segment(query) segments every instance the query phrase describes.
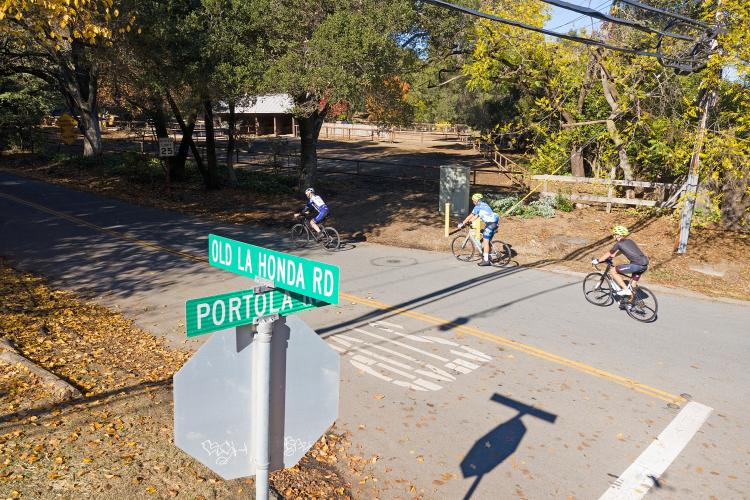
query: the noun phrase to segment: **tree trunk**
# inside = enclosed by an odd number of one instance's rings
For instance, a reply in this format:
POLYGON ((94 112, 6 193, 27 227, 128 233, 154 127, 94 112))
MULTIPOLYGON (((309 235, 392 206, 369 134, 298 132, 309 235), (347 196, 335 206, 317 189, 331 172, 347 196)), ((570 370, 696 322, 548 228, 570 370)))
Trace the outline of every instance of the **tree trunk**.
MULTIPOLYGON (((597 61, 599 65, 602 87, 605 98, 611 108, 611 112, 606 122, 607 129, 610 137, 614 144, 618 154, 619 162, 620 167, 626 180, 633 180, 633 173, 629 161, 624 141, 622 140, 614 121, 619 116, 621 112, 618 101, 619 95, 614 83, 611 80, 599 56, 597 56, 597 61)), ((628 189, 626 192, 626 198, 634 198, 635 194, 634 189, 628 189)))
POLYGON ((100 157, 102 153, 101 132, 98 117, 98 67, 90 59, 85 52, 86 48, 81 42, 73 41, 71 49, 71 65, 60 60, 57 76, 58 84, 72 114, 78 118, 79 128, 84 138, 84 156, 93 156, 100 157))
POLYGON ((184 121, 179 108, 169 92, 167 91, 166 96, 171 109, 177 120, 182 133, 182 137, 178 153, 170 167, 170 171, 172 176, 172 180, 177 180, 185 177, 185 165, 188 149, 192 150, 197 167, 205 182, 208 174, 192 137, 193 132, 195 125, 198 111, 194 109, 189 113, 187 125, 184 121))
POLYGON ((317 179, 317 144, 320 131, 327 111, 327 106, 322 111, 317 109, 308 116, 299 117, 298 120, 300 135, 301 151, 299 178, 299 188, 301 192, 310 187, 314 187, 317 179))
MULTIPOLYGON (((585 170, 583 153, 580 149, 576 140, 571 145, 570 163, 572 175, 578 177, 585 177, 585 170)), ((560 112, 566 123, 575 123, 575 119, 571 113, 564 109, 560 112)))
POLYGON ((204 95, 202 99, 204 111, 204 115, 206 142, 206 156, 208 176, 206 180, 209 181, 204 185, 208 189, 220 189, 221 183, 218 168, 216 153, 214 129, 213 124, 213 113, 211 100, 208 96, 204 95))
POLYGON ((725 177, 721 187, 722 196, 720 205, 722 226, 727 229, 736 230, 742 229, 750 224, 750 214, 747 212, 750 207, 750 173, 746 167, 744 175, 738 176, 731 174, 731 178, 725 177))
POLYGON ((228 183, 229 187, 237 187, 238 183, 236 174, 234 168, 234 153, 236 140, 235 135, 236 122, 235 111, 236 106, 234 101, 229 101, 228 138, 226 156, 226 164, 228 183))
POLYGON ((193 111, 188 115, 188 124, 182 123, 184 129, 181 125, 182 136, 177 153, 174 157, 170 158, 170 166, 171 180, 178 180, 186 178, 186 165, 187 155, 191 148, 194 148, 194 153, 199 155, 196 158, 196 164, 202 164, 202 160, 193 142, 192 136, 196 121, 197 115, 197 111, 193 111))
POLYGON ((583 153, 579 148, 577 144, 573 144, 571 148, 571 157, 570 155, 571 171, 572 175, 578 177, 586 177, 583 153))

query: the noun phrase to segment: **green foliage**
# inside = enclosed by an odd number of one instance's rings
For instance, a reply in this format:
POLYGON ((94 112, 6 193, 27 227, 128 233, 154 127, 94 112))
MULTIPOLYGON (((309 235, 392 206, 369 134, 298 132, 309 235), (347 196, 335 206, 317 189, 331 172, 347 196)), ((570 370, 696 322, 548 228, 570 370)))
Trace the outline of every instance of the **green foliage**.
POLYGON ((36 139, 36 130, 45 114, 50 112, 55 103, 54 95, 46 90, 46 85, 39 79, 25 75, 13 75, 6 77, 0 78, 0 150, 9 149, 28 149, 36 139))
POLYGON ((545 197, 538 200, 533 201, 528 204, 524 212, 523 217, 528 218, 536 216, 540 216, 546 218, 550 218, 555 216, 555 209, 553 205, 554 199, 549 197, 545 197))
POLYGON ((564 212, 569 212, 573 211, 575 207, 575 203, 567 197, 562 194, 558 192, 556 196, 553 198, 552 205, 555 209, 564 212))
POLYGON ((523 218, 528 218, 539 217, 550 218, 555 216, 554 198, 544 198, 534 201, 527 204, 519 203, 520 198, 516 196, 512 195, 510 196, 492 197, 488 197, 488 202, 494 211, 502 216, 517 216, 523 218), (505 214, 512 208, 512 212, 505 214))
POLYGON ((256 171, 242 170, 237 170, 238 187, 253 192, 268 194, 290 194, 295 192, 298 182, 296 176, 282 175, 256 171))
POLYGON ((524 208, 523 204, 519 204, 511 213, 506 214, 506 212, 519 202, 520 198, 516 196, 513 195, 509 196, 502 196, 497 198, 489 196, 487 202, 496 213, 508 215, 520 215, 523 211, 524 208))
POLYGON ((99 159, 88 156, 72 155, 65 153, 56 153, 52 158, 58 165, 64 169, 73 167, 82 170, 92 170, 99 173, 105 177, 116 177, 140 184, 152 184, 164 181, 164 171, 158 158, 140 154, 136 152, 120 152, 105 154, 99 159))
POLYGON ((407 30, 409 21, 413 15, 413 7, 410 2, 403 0, 384 2, 373 0, 346 0, 322 3, 314 0, 282 0, 271 4, 267 12, 267 20, 273 42, 271 51, 272 59, 265 79, 268 90, 286 92, 295 98, 298 115, 308 116, 327 103, 346 101, 353 111, 364 111, 367 98, 387 99, 379 105, 400 104, 402 96, 391 92, 379 92, 386 82, 399 75, 403 68, 416 60, 414 53, 399 46, 397 37, 407 30))

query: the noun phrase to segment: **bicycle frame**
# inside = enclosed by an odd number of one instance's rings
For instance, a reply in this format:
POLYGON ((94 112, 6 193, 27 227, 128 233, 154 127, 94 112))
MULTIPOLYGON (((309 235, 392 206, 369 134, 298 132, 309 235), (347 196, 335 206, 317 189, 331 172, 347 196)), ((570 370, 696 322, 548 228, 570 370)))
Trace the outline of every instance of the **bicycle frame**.
MULTIPOLYGON (((602 271, 599 270, 598 264, 594 266, 596 270, 603 273, 603 278, 606 278, 610 285, 610 289, 614 292, 616 288, 620 288, 619 284, 615 280, 609 270, 613 267, 613 262, 610 260, 606 260, 606 268, 602 271)), ((638 282, 632 279, 632 276, 624 275, 629 277, 627 287, 633 292, 634 292, 638 286, 638 282)), ((622 297, 628 299, 628 302, 631 302, 636 293, 633 293, 631 295, 622 297)))

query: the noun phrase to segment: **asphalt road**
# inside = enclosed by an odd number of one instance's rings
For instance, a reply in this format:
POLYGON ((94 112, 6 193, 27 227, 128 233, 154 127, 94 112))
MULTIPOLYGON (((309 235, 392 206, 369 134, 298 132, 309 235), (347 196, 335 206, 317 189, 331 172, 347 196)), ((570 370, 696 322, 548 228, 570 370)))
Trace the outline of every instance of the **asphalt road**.
MULTIPOLYGON (((630 498, 747 498, 750 494, 750 377, 748 373, 750 304, 675 294, 659 289, 659 319, 651 324, 639 324, 614 307, 598 308, 583 300, 579 276, 515 267, 488 270, 454 260, 449 254, 356 243, 333 255, 312 249, 294 253, 340 266, 342 302, 300 314, 343 358, 338 430, 351 431, 354 448, 365 457, 379 455, 373 466, 380 481, 354 486, 360 497, 401 498, 575 498, 630 498)), ((124 312, 143 327, 181 347, 198 348, 202 338, 188 341, 184 335, 184 302, 188 299, 250 287, 251 281, 211 267, 204 262, 208 232, 288 252, 285 235, 243 226, 229 226, 128 204, 0 173, 0 253, 19 267, 48 276, 54 284, 76 290, 124 312)))

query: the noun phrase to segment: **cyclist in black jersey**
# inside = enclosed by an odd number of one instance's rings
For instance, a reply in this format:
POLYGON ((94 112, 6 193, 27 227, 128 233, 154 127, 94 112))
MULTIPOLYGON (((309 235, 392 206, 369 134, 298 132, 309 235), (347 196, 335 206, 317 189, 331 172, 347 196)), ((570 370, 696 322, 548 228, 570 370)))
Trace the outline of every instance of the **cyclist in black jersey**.
POLYGON ((598 259, 593 259, 592 262, 595 265, 602 261, 612 258, 621 253, 629 260, 629 264, 619 265, 614 267, 613 277, 621 289, 616 294, 624 297, 632 294, 631 290, 627 288, 624 279, 623 273, 630 274, 643 274, 647 269, 649 260, 633 240, 627 238, 630 233, 626 227, 618 225, 613 227, 612 231, 613 235, 617 242, 609 251, 605 253, 598 259))

